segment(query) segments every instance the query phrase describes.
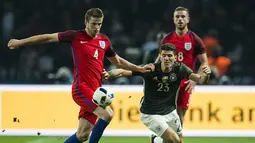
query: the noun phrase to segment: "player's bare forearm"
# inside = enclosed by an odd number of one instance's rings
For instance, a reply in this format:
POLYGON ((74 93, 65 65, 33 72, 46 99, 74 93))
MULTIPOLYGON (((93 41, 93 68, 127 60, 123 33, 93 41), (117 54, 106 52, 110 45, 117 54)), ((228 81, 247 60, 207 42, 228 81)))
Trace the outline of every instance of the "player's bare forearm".
POLYGON ((207 84, 209 80, 210 77, 209 74, 205 74, 203 73, 199 74, 191 73, 189 77, 189 79, 194 81, 200 84, 207 84))
POLYGON ((204 54, 200 54, 198 57, 200 62, 201 63, 199 68, 199 72, 202 72, 202 67, 209 65, 208 64, 208 59, 206 53, 202 53, 204 54))
POLYGON ((190 79, 201 84, 207 84, 209 80, 211 72, 211 70, 209 66, 208 65, 204 65, 201 67, 202 73, 200 71, 199 74, 192 73, 189 75, 189 79, 190 79))
POLYGON ((108 72, 109 76, 109 78, 114 78, 123 76, 122 75, 123 69, 115 69, 113 70, 112 70, 108 72))
POLYGON ((112 70, 108 72, 109 74, 109 78, 115 78, 125 76, 131 76, 132 74, 132 72, 127 70, 119 69, 116 69, 112 70))
POLYGON ((199 83, 200 75, 199 74, 191 73, 188 78, 189 79, 198 83, 199 83))
POLYGON ((140 66, 138 66, 129 62, 122 58, 117 55, 113 56, 115 57, 108 57, 108 58, 112 64, 113 64, 119 68, 131 71, 141 72, 142 73, 154 71, 155 67, 153 64, 148 64, 142 67, 140 66))
POLYGON ((198 83, 201 84, 208 84, 210 76, 211 75, 207 74, 201 73, 203 74, 199 74, 199 79, 198 83))
POLYGON ((134 64, 131 63, 124 59, 120 57, 119 60, 119 61, 116 66, 119 68, 126 69, 124 70, 136 71, 140 72, 143 68, 134 64))
POLYGON ((52 34, 44 34, 40 35, 32 36, 31 37, 19 40, 17 39, 13 39, 9 40, 8 45, 7 45, 10 49, 14 49, 18 48, 22 46, 35 44, 48 43, 56 42, 60 41, 58 39, 58 34, 56 33, 52 34))
POLYGON ((22 39, 21 42, 23 45, 40 44, 43 43, 47 43, 58 42, 58 40, 57 33, 53 34, 45 34, 33 36, 25 39, 22 39))

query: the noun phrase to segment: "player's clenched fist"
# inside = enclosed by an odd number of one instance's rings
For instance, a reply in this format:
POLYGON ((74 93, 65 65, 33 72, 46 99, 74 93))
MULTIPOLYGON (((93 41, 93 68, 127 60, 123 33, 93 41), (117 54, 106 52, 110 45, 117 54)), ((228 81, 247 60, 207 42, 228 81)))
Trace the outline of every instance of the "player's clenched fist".
POLYGON ((208 75, 211 74, 211 70, 209 66, 208 65, 204 65, 202 68, 202 70, 204 73, 208 75))
POLYGON ((11 39, 8 43, 8 48, 13 49, 20 47, 22 44, 20 40, 15 39, 11 39))
POLYGON ((102 72, 103 78, 104 79, 108 79, 110 76, 108 72, 104 69, 103 70, 103 74, 102 72))

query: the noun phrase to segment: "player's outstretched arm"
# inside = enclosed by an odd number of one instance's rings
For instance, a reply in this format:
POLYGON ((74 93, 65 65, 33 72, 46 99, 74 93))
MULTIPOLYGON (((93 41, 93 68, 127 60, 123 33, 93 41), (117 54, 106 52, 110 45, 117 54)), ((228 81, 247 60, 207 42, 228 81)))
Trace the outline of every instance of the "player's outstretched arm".
POLYGON ((8 46, 10 49, 14 49, 18 48, 22 46, 35 44, 48 43, 59 42, 58 37, 58 33, 55 33, 51 34, 45 34, 32 36, 27 38, 18 40, 19 39, 12 39, 8 42, 8 46))
POLYGON ((154 71, 155 66, 152 64, 148 64, 142 67, 140 66, 136 66, 138 65, 133 64, 122 58, 117 55, 113 56, 115 57, 110 57, 108 58, 110 62, 119 68, 127 70, 140 72, 142 73, 154 71))
POLYGON ((189 79, 190 79, 200 84, 207 84, 209 80, 211 71, 209 66, 206 65, 205 64, 202 68, 203 73, 198 74, 194 73, 192 73, 189 75, 189 79))
POLYGON ((122 69, 115 69, 113 70, 112 70, 108 72, 109 76, 109 78, 115 78, 125 76, 132 76, 132 71, 130 71, 122 69))

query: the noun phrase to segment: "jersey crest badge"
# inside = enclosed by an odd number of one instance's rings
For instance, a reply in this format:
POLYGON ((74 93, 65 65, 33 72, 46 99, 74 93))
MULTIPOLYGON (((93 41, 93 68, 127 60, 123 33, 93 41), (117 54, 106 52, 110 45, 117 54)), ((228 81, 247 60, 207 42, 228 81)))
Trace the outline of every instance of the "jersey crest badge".
POLYGON ((162 79, 163 84, 164 83, 168 82, 169 78, 168 76, 163 76, 162 79))
POLYGON ((169 79, 170 77, 170 81, 173 82, 177 80, 177 77, 175 73, 171 73, 169 79))
POLYGON ((100 39, 99 44, 102 49, 104 49, 106 45, 105 42, 106 41, 101 41, 100 39))
POLYGON ((184 46, 187 51, 189 51, 192 47, 192 43, 190 42, 186 42, 184 46))

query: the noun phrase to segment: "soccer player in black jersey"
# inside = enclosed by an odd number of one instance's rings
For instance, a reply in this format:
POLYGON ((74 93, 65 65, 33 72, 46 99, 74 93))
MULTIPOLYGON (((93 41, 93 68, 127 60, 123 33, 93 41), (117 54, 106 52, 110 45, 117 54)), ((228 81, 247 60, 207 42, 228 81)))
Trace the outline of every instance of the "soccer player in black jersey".
POLYGON ((140 104, 141 120, 145 126, 146 126, 158 136, 153 142, 158 143, 162 143, 164 139, 164 143, 177 143, 182 142, 180 138, 182 132, 182 128, 180 120, 178 115, 176 111, 176 102, 178 97, 178 93, 181 80, 187 78, 192 80, 198 83, 203 84, 207 83, 211 71, 209 67, 205 66, 202 68, 203 72, 199 74, 193 73, 191 69, 186 66, 185 64, 176 62, 175 46, 171 44, 165 44, 160 47, 159 58, 160 56, 160 62, 154 64, 155 68, 154 72, 143 73, 131 71, 120 69, 116 69, 108 72, 107 76, 111 77, 130 76, 142 76, 144 80, 144 95, 141 100, 140 104))

